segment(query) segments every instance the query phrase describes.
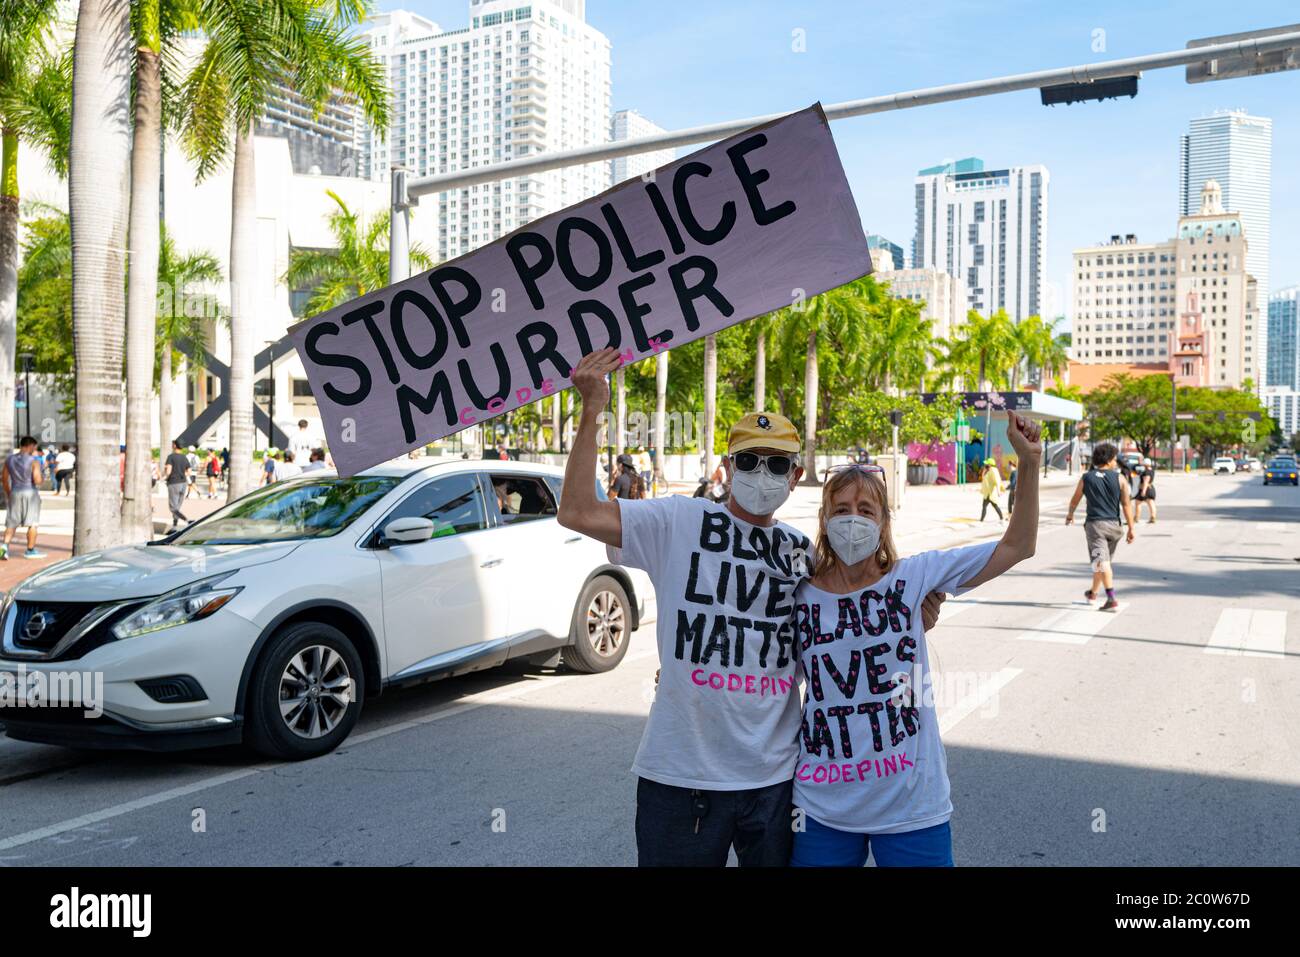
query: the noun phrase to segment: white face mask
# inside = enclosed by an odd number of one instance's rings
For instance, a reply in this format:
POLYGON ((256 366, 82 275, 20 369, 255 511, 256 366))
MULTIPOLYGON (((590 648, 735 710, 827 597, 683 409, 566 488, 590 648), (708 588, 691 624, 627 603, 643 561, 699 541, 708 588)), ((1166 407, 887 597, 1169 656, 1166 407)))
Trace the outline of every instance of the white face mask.
POLYGON ((789 478, 772 476, 761 467, 752 472, 734 471, 731 484, 731 494, 739 505, 748 512, 756 516, 765 516, 773 514, 790 496, 789 478))
POLYGON ((876 552, 880 539, 880 526, 874 520, 858 515, 842 515, 831 517, 826 524, 826 531, 828 542, 835 553, 842 562, 850 566, 856 565, 876 552))

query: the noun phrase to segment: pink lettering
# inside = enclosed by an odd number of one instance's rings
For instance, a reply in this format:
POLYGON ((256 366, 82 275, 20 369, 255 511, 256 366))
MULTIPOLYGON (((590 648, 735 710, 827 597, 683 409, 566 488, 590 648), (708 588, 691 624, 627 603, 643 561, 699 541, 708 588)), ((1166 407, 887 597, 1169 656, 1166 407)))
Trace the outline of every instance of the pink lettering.
POLYGON ((702 669, 697 669, 692 672, 691 677, 694 683, 702 686, 707 683, 705 680, 701 680, 701 677, 704 673, 702 669))
POLYGON ((653 353, 657 353, 662 350, 667 348, 660 337, 650 338, 649 342, 652 348, 653 353))
POLYGON ((814 783, 825 783, 829 774, 825 765, 819 765, 814 770, 812 778, 814 783), (818 775, 820 771, 820 778, 818 775))
POLYGON ((857 767, 858 779, 860 780, 864 780, 871 767, 871 760, 868 759, 858 763, 857 767))
POLYGON ((496 396, 489 400, 486 407, 489 412, 497 412, 504 408, 506 403, 503 397, 496 396))
POLYGON ((527 403, 531 397, 532 391, 527 387, 522 387, 517 389, 515 395, 517 401, 521 404, 527 403))
POLYGON ((727 675, 727 691, 736 691, 741 689, 743 685, 741 676, 733 673, 727 675))
POLYGON ((556 391, 554 381, 548 378, 543 380, 541 384, 541 392, 544 396, 553 394, 556 391))
POLYGON ((884 758, 884 764, 887 776, 891 773, 898 774, 898 768, 894 756, 884 758))
POLYGON ((914 767, 913 766, 912 762, 908 761, 905 752, 901 752, 899 756, 900 768, 914 767))
POLYGON ((751 675, 745 675, 745 691, 747 694, 751 694, 755 693, 755 676, 751 675))
POLYGON ((708 683, 710 687, 720 690, 724 687, 725 682, 723 676, 716 672, 712 672, 708 678, 708 683))
POLYGON ((764 675, 760 680, 760 694, 767 694, 771 689, 772 679, 764 675))
POLYGON ((466 407, 460 410, 459 419, 462 424, 472 424, 477 421, 475 416, 472 415, 473 407, 466 407))
POLYGON ((840 779, 840 766, 836 764, 828 765, 827 772, 827 783, 838 783, 840 779))
POLYGON ((809 780, 810 776, 807 772, 809 771, 809 764, 805 764, 797 769, 796 776, 799 780, 804 781, 809 780))

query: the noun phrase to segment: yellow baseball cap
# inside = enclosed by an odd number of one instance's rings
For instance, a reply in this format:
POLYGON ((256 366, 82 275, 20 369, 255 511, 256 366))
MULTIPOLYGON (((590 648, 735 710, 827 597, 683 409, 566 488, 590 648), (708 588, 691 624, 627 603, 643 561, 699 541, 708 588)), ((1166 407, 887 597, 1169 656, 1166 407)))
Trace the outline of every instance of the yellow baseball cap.
POLYGON ((729 434, 728 447, 729 454, 756 448, 768 448, 790 453, 800 453, 801 443, 796 428, 788 418, 776 413, 752 412, 745 415, 734 424, 729 434))

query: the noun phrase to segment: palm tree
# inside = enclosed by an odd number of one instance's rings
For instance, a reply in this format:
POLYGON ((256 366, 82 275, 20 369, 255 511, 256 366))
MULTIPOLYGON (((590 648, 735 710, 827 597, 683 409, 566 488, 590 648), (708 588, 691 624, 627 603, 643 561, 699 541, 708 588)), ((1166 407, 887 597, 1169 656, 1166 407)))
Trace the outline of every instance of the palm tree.
MULTIPOLYGON (((133 146, 131 157, 131 202, 128 228, 129 268, 127 280, 126 348, 125 468, 123 478, 122 524, 127 540, 152 537, 152 519, 150 466, 152 459, 149 413, 154 381, 157 282, 159 269, 161 152, 163 132, 164 88, 172 89, 174 81, 163 72, 175 72, 170 58, 163 55, 180 31, 198 26, 187 0, 138 0, 132 6, 132 25, 136 43, 133 146)), ((159 440, 167 443, 166 433, 159 440)))
POLYGON ((229 272, 231 342, 229 435, 230 465, 229 496, 233 500, 253 487, 253 291, 256 285, 256 197, 253 126, 266 107, 278 83, 286 83, 318 112, 337 94, 357 101, 366 120, 378 130, 387 128, 389 109, 383 69, 363 38, 350 32, 369 13, 369 0, 196 0, 201 26, 208 39, 182 89, 182 126, 187 146, 197 160, 200 178, 209 174, 233 151, 232 200, 229 272))
POLYGON ((1007 380, 1007 373, 1016 361, 1017 351, 1013 324, 1003 309, 987 317, 975 310, 970 310, 965 321, 958 326, 947 346, 946 363, 950 373, 976 378, 979 391, 986 391, 990 383, 1003 386, 1007 380))
MULTIPOLYGON (((19 216, 18 166, 19 143, 27 125, 22 114, 39 101, 38 92, 49 91, 50 58, 48 54, 51 25, 56 11, 57 0, 0 0, 0 197, 0 411, 0 453, 7 454, 14 447, 13 422, 9 410, 14 408, 17 322, 18 241, 17 236, 19 216)), ((62 125, 66 131, 66 109, 62 125)))
MULTIPOLYGON (((160 443, 164 455, 174 437, 171 420, 171 389, 174 366, 184 357, 176 349, 176 342, 187 341, 197 345, 208 341, 214 319, 226 319, 215 297, 197 292, 196 285, 220 283, 222 274, 216 255, 205 251, 193 251, 180 256, 163 228, 160 234, 156 284, 162 293, 155 310, 155 344, 151 350, 150 367, 158 369, 160 443)), ((189 374, 196 377, 202 365, 192 358, 185 363, 189 374)), ((145 455, 152 456, 147 448, 145 455)))
POLYGON ((920 305, 912 300, 890 296, 870 310, 870 320, 867 327, 869 344, 863 363, 867 381, 875 384, 886 394, 898 395, 902 387, 919 387, 923 379, 932 345, 932 322, 922 317, 920 305))
MULTIPOLYGON (((282 281, 291 289, 313 289, 312 295, 304 306, 308 314, 316 314, 388 285, 388 235, 390 214, 386 211, 367 220, 354 213, 335 192, 326 191, 337 207, 328 214, 328 225, 334 241, 334 249, 295 248, 290 251, 290 262, 282 281)), ((415 272, 432 268, 433 260, 421 245, 413 242, 410 253, 411 266, 415 272)))
POLYGON ((120 442, 123 345, 125 329, 125 247, 129 197, 131 123, 130 96, 133 56, 129 6, 119 0, 81 0, 74 39, 69 195, 72 252, 74 344, 76 371, 76 420, 80 473, 74 513, 74 554, 105 547, 121 539, 117 448, 120 442))

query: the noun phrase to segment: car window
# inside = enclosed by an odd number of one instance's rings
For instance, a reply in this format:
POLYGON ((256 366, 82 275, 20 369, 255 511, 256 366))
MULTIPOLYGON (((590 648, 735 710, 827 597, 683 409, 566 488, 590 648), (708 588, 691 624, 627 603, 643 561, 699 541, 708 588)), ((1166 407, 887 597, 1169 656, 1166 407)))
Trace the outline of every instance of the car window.
MULTIPOLYGON (((546 476, 545 481, 550 488, 558 504, 562 497, 562 487, 563 481, 562 477, 556 476, 546 476)), ((599 479, 595 479, 595 488, 596 496, 598 501, 604 501, 608 499, 606 492, 599 479)))
POLYGON ((330 537, 342 531, 358 516, 398 484, 399 478, 380 476, 359 476, 351 478, 328 478, 277 482, 247 495, 190 526, 169 541, 172 545, 234 544, 330 537))
POLYGON ((540 477, 509 474, 491 474, 488 480, 495 495, 497 506, 503 523, 508 524, 553 517, 557 514, 556 498, 545 480, 540 477))
POLYGON ((401 503, 385 518, 385 524, 397 518, 420 517, 431 519, 434 524, 433 539, 485 529, 488 525, 485 504, 477 478, 473 473, 443 476, 427 482, 401 503))

